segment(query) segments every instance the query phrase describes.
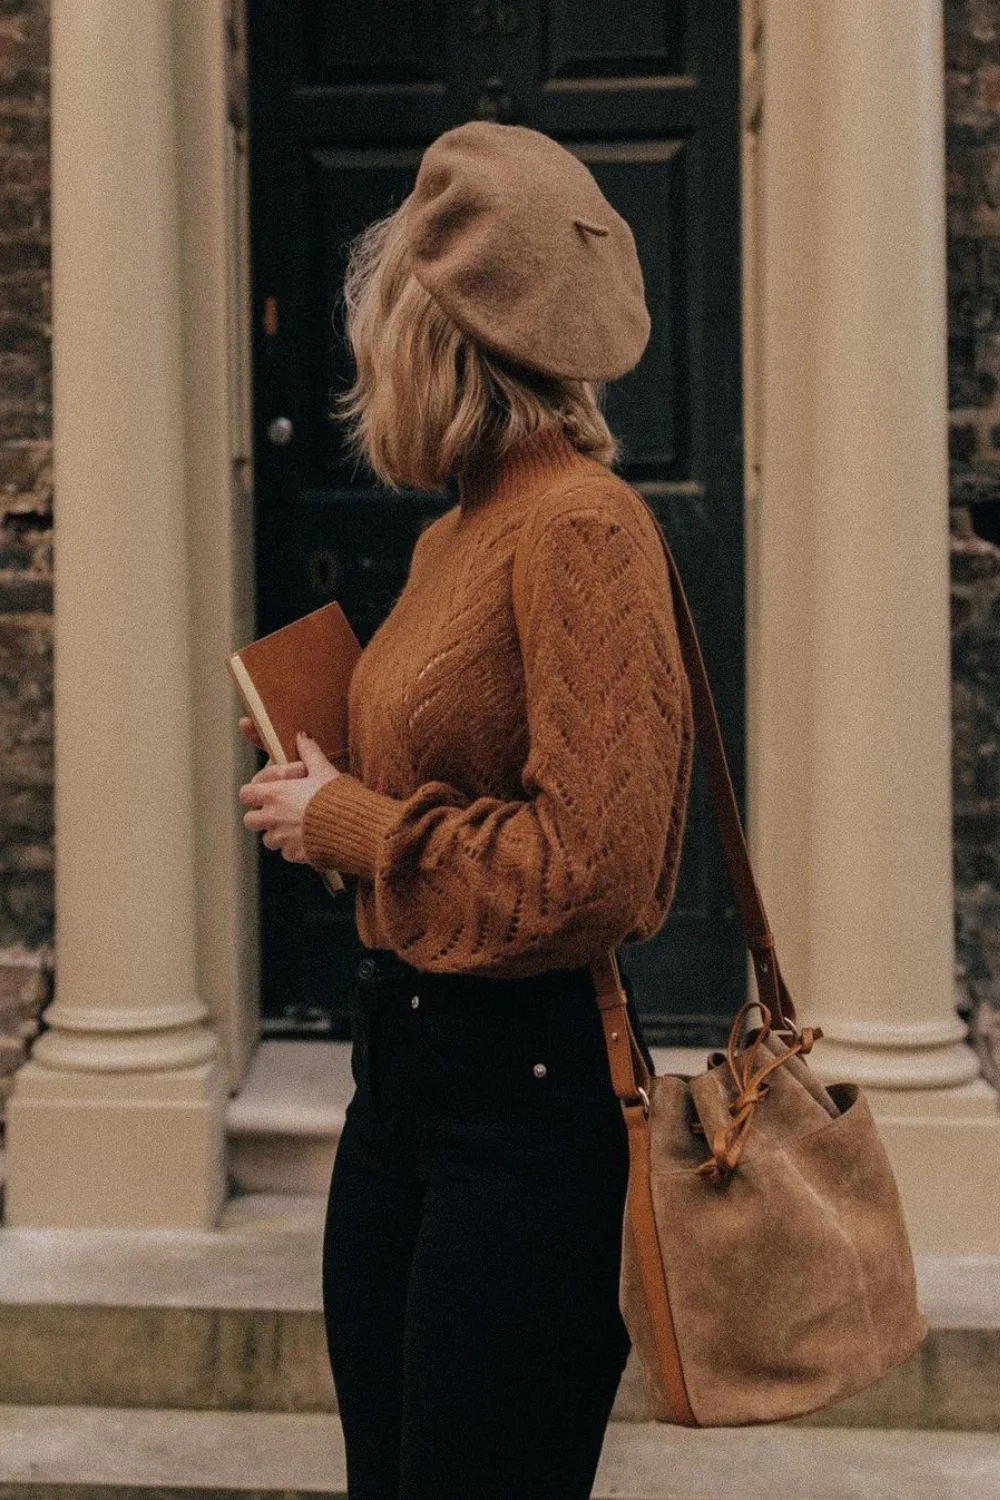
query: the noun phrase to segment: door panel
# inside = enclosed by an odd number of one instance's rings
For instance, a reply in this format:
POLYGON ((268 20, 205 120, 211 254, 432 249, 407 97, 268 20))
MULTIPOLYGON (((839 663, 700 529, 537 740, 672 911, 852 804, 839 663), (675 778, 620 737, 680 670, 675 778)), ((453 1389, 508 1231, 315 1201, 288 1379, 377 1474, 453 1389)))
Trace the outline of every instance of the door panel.
MULTIPOLYGON (((625 450, 620 472, 648 498, 668 534, 694 611, 741 803, 744 792, 743 703, 743 557, 739 225, 738 7, 735 0, 609 4, 477 0, 448 4, 352 0, 249 0, 258 623, 262 633, 336 596, 366 643, 402 589, 418 530, 457 499, 451 479, 438 494, 383 491, 347 459, 340 430, 328 415, 331 396, 352 378, 337 301, 350 239, 365 224, 395 208, 410 191, 424 147, 440 132, 474 116, 526 124, 552 135, 588 164, 608 198, 634 228, 654 329, 642 362, 607 391, 606 413, 625 450), (291 440, 275 444, 268 435, 276 416, 289 419, 291 440)), ((697 757, 686 841, 674 906, 662 932, 650 944, 620 950, 652 1040, 718 1045, 745 990, 745 952, 697 757)), ((315 874, 262 849, 263 1007, 268 1031, 347 1035, 348 973, 356 950, 351 891, 332 900, 315 874)))

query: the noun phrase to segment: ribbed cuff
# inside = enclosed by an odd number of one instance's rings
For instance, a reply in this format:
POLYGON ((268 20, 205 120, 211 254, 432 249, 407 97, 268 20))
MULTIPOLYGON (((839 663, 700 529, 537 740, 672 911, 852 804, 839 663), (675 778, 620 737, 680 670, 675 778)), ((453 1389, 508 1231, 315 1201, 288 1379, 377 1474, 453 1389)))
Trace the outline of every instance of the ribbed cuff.
POLYGON ((352 874, 369 880, 373 879, 378 847, 383 835, 396 818, 403 804, 400 800, 374 791, 350 773, 342 773, 323 784, 306 805, 302 825, 302 836, 307 860, 318 868, 334 868, 343 874, 352 874))

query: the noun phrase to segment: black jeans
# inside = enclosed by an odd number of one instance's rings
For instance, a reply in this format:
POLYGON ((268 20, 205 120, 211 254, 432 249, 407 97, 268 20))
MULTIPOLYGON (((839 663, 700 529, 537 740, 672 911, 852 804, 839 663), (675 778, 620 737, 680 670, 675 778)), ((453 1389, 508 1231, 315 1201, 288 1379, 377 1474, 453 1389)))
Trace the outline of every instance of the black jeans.
POLYGON ((588 1500, 607 1423, 631 1343, 618 1306, 622 1219, 627 1179, 627 1140, 619 1103, 613 1093, 591 976, 585 967, 512 981, 419 972, 387 950, 373 950, 359 962, 353 1008, 352 1070, 355 1083, 331 1178, 323 1248, 323 1295, 328 1347, 344 1433, 350 1500, 588 1500))

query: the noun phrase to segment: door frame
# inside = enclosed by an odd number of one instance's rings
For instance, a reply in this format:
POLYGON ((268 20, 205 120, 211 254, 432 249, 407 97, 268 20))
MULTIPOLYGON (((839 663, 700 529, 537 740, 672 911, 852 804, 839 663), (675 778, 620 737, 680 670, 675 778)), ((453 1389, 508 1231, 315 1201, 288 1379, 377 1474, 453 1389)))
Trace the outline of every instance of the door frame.
MULTIPOLYGON (((773 685, 794 683, 801 659, 800 640, 773 588, 762 584, 787 573, 789 537, 773 523, 778 510, 795 515, 795 499, 809 489, 812 415, 787 350, 802 287, 791 256, 764 253, 791 229, 801 254, 812 255, 819 216, 800 212, 821 144, 816 92, 805 83, 770 100, 763 130, 764 19, 787 53, 800 28, 782 0, 742 0, 741 44, 743 378, 746 638, 747 834, 754 865, 782 946, 782 966, 794 995, 796 975, 807 974, 810 914, 797 897, 789 831, 810 799, 808 762, 774 739, 792 707, 776 708, 773 685), (768 160, 799 163, 797 176, 768 171, 768 160), (781 412, 781 431, 766 426, 766 412, 781 412)), ((216 648, 241 636, 253 614, 253 573, 247 535, 249 514, 232 492, 234 432, 250 420, 245 358, 249 311, 238 290, 247 273, 249 241, 245 212, 225 165, 240 89, 241 0, 214 0, 210 8, 185 0, 178 8, 178 86, 191 122, 181 142, 183 197, 185 303, 191 334, 184 356, 193 448, 207 458, 192 463, 190 481, 192 618, 210 626, 216 648), (212 13, 198 40, 194 19, 212 13), (214 273, 206 286, 204 246, 214 273), (218 493, 230 493, 230 507, 217 505, 218 493), (217 332, 205 338, 206 320, 217 332)), ((257 1037, 259 1005, 254 971, 259 916, 255 852, 234 815, 234 804, 210 790, 199 807, 198 882, 202 992, 222 1034, 234 1084, 241 1077, 257 1037)), ((197 745, 219 769, 212 784, 234 790, 254 765, 233 734, 234 700, 203 643, 191 666, 197 745)), ((798 733, 809 736, 815 697, 796 708, 798 733)), ((747 965, 747 996, 755 988, 747 965)))
MULTIPOLYGON (((259 1036, 259 877, 254 843, 245 836, 233 812, 236 788, 255 768, 253 753, 232 734, 238 706, 230 685, 216 681, 212 652, 205 648, 206 628, 218 647, 251 638, 255 608, 252 532, 251 384, 248 364, 251 310, 248 305, 250 240, 244 175, 246 77, 244 0, 212 0, 210 25, 202 24, 197 44, 190 24, 178 27, 178 85, 188 126, 181 141, 184 234, 193 252, 184 256, 188 293, 184 301, 191 336, 186 349, 185 387, 189 400, 192 465, 189 480, 192 621, 201 647, 192 660, 196 744, 206 749, 218 771, 198 808, 197 866, 200 974, 204 995, 221 1034, 234 1089, 242 1079, 259 1036), (220 335, 213 342, 203 338, 207 318, 220 335), (229 494, 229 507, 217 505, 218 493, 229 494), (205 279, 206 253, 214 275, 205 279), (233 482, 237 469, 244 479, 243 488, 233 482)), ((746 261, 752 238, 743 239, 744 369, 754 367, 752 301, 747 284, 746 261)), ((741 211, 744 233, 758 217, 747 205, 747 188, 759 185, 744 169, 741 211)), ((744 431, 754 431, 755 386, 744 380, 744 431)), ((752 824, 754 790, 747 765, 748 823, 752 824)), ((700 1059, 703 1048, 677 1049, 670 1056, 700 1059)), ((748 676, 747 729, 753 720, 753 680, 748 676)), ((746 470, 755 462, 750 442, 744 444, 746 470)), ((197 0, 183 0, 181 12, 198 10, 197 0)), ((747 546, 749 573, 760 565, 747 546)), ((743 517, 749 542, 749 515, 743 517)))

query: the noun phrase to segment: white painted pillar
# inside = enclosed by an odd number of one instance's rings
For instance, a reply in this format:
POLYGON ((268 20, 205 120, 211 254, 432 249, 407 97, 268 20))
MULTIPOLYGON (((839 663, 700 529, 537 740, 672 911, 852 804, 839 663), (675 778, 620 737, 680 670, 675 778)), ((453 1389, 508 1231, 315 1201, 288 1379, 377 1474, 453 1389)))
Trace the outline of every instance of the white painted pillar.
POLYGON ((182 410, 180 255, 170 0, 54 0, 52 19, 52 108, 55 482, 56 992, 30 1060, 19 1073, 7 1109, 6 1223, 19 1225, 212 1227, 224 1195, 224 1078, 195 980, 194 827, 182 410))
POLYGON ((821 34, 824 86, 817 216, 816 485, 812 517, 812 652, 815 749, 812 786, 814 903, 834 918, 815 925, 809 998, 827 1028, 826 1065, 850 1065, 862 1083, 893 1088, 958 1084, 977 1075, 977 1063, 954 1007, 951 764, 943 66, 939 1, 883 0, 879 5, 826 3, 821 34), (859 1016, 855 997, 867 983, 870 1007, 859 1016))
POLYGON ((764 38, 762 230, 762 480, 751 524, 751 745, 752 844, 786 979, 801 1016, 825 1030, 809 1062, 825 1078, 853 1078, 866 1088, 897 1172, 915 1245, 928 1250, 1000 1250, 1000 1224, 989 1185, 1000 1177, 1000 1117, 954 1007, 946 343, 943 38, 940 0, 768 0, 764 38))

